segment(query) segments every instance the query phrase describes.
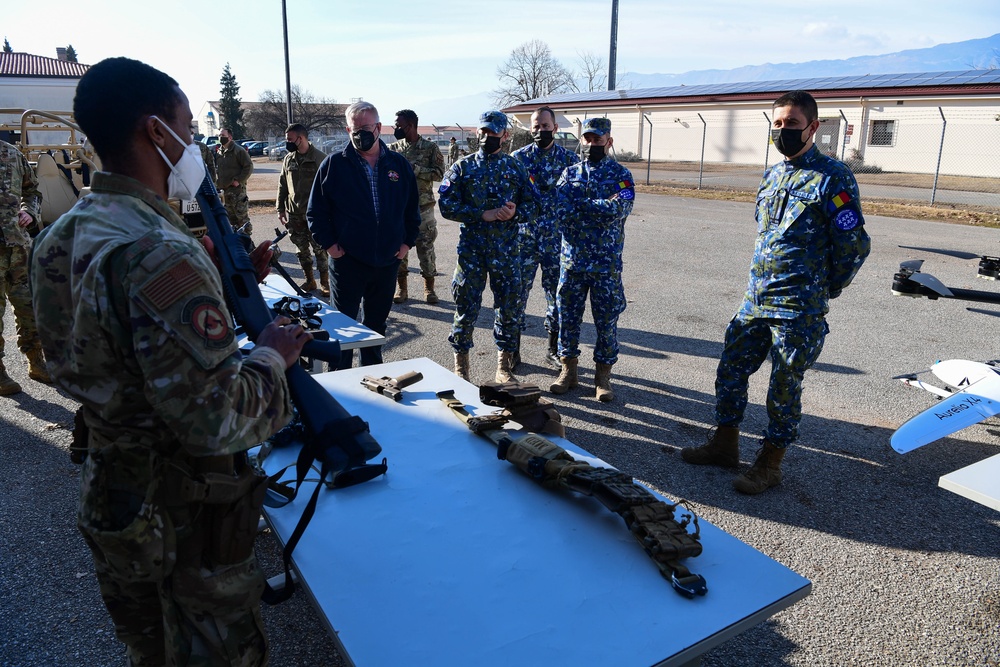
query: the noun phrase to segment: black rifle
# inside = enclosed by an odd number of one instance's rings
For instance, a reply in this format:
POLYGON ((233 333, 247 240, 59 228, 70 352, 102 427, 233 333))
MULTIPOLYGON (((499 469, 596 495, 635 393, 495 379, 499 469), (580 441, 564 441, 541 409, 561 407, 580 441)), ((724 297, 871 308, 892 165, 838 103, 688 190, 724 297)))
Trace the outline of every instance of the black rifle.
MULTIPOLYGON (((311 376, 297 363, 285 370, 291 396, 304 428, 303 445, 296 464, 296 493, 314 461, 321 463, 321 481, 325 481, 329 474, 333 474, 332 488, 340 488, 367 481, 387 472, 386 458, 378 464, 365 463, 381 453, 381 447, 369 432, 368 424, 359 417, 350 414, 311 376)), ((196 196, 208 233, 214 245, 227 304, 238 323, 244 328, 250 340, 255 342, 260 333, 276 316, 261 294, 255 270, 248 254, 245 238, 234 231, 210 176, 206 176, 196 196)), ((321 484, 318 484, 284 550, 283 557, 286 573, 284 590, 278 593, 269 589, 263 601, 274 604, 288 598, 294 591, 294 584, 290 575, 290 559, 291 553, 314 512, 321 484)), ((340 361, 339 342, 310 340, 302 349, 303 355, 331 362, 340 361)))

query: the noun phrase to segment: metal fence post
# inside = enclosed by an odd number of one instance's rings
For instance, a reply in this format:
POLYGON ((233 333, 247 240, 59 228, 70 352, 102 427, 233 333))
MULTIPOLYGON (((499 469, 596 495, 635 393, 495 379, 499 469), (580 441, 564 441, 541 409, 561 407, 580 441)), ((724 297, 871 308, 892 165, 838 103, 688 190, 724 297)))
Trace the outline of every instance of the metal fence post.
POLYGON ((936 198, 936 192, 937 188, 944 143, 947 120, 943 113, 943 109, 939 106, 938 108, 943 122, 938 157, 936 166, 933 186, 930 203, 934 205, 936 198))
POLYGON ((771 139, 770 128, 771 122, 766 112, 762 112, 766 120, 768 129, 767 134, 767 138, 765 154, 765 159, 764 170, 766 171, 768 166, 769 158, 769 150, 771 143, 771 139))
POLYGON ((704 163, 704 156, 706 139, 707 129, 707 124, 700 113, 697 114, 703 125, 703 133, 700 166, 698 187, 699 191, 702 187, 702 182, 704 163))
POLYGON ((653 125, 649 113, 643 113, 644 120, 649 123, 650 128, 649 133, 647 153, 647 166, 646 185, 650 185, 650 176, 651 154, 651 149, 653 130, 653 125))
POLYGON ((842 110, 843 109, 838 109, 840 115, 844 122, 844 137, 842 141, 842 145, 841 156, 840 160, 843 162, 845 157, 847 138, 849 136, 847 132, 849 124, 846 117, 842 110))

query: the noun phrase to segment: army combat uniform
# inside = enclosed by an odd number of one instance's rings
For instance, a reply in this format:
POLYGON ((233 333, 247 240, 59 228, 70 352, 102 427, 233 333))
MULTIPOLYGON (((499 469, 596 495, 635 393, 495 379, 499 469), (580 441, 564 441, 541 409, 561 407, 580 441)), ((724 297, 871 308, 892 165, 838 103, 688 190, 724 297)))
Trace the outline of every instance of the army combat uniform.
POLYGON ((516 151, 511 155, 523 163, 540 194, 539 212, 536 219, 519 224, 519 251, 522 281, 518 305, 520 314, 519 328, 522 332, 526 327, 525 312, 537 267, 541 266, 541 284, 546 300, 544 326, 550 337, 550 348, 555 346, 558 329, 557 290, 560 272, 561 235, 556 207, 556 184, 566 168, 579 162, 579 157, 574 153, 553 142, 549 148, 543 150, 533 143, 516 151))
POLYGON ((0 140, 0 395, 10 395, 21 391, 20 385, 8 376, 2 361, 4 352, 3 317, 9 299, 14 310, 19 348, 29 360, 29 376, 44 383, 49 381, 38 338, 32 306, 32 296, 28 280, 28 255, 32 242, 27 230, 19 225, 19 211, 26 211, 37 225, 41 223, 40 207, 42 198, 34 172, 25 158, 16 147, 0 140))
POLYGON ((207 253, 164 201, 136 180, 99 171, 93 178, 92 193, 39 235, 32 256, 31 276, 41 339, 59 385, 82 404, 82 417, 88 429, 88 456, 82 469, 78 525, 94 557, 101 593, 134 665, 261 665, 267 662, 267 646, 258 609, 264 582, 252 550, 264 485, 233 462, 244 450, 270 436, 291 419, 291 406, 283 359, 273 348, 257 347, 245 359, 236 347, 231 316, 224 302, 219 275, 207 253))
POLYGON ((232 225, 236 229, 242 228, 242 232, 249 235, 252 231, 248 210, 247 180, 252 174, 254 169, 252 160, 247 151, 232 139, 225 145, 220 145, 215 160, 217 175, 217 188, 224 193, 224 203, 232 225), (234 180, 239 182, 240 186, 231 186, 234 180))
POLYGON ((448 156, 448 161, 449 167, 457 162, 461 156, 461 150, 459 146, 457 141, 453 141, 449 143, 448 156))
MULTIPOLYGON (((433 183, 441 179, 444 173, 444 159, 438 146, 429 140, 420 138, 414 144, 405 139, 390 144, 388 148, 403 155, 410 163, 417 180, 421 223, 416 243, 416 249, 421 272, 425 282, 425 297, 429 303, 435 303, 439 300, 434 292, 434 278, 436 274, 436 258, 434 244, 438 233, 434 214, 435 202, 433 183)), ((408 255, 401 261, 398 271, 399 290, 396 296, 403 295, 399 302, 406 299, 406 280, 408 272, 408 255)))
POLYGON ((330 295, 328 253, 312 239, 306 216, 310 193, 319 167, 326 155, 310 142, 308 151, 302 155, 297 150, 284 155, 279 181, 276 207, 279 214, 283 212, 287 214, 287 226, 291 240, 298 250, 297 256, 306 278, 305 288, 311 285, 311 289, 315 289, 315 280, 313 274, 313 255, 316 260, 316 269, 319 274, 324 295, 330 295))
POLYGON ((217 174, 215 153, 205 144, 201 142, 197 142, 203 160, 211 177, 213 183, 217 183, 218 179, 217 174))
POLYGON ((533 219, 537 210, 537 193, 523 165, 512 157, 501 152, 488 155, 481 149, 452 166, 439 187, 439 207, 444 218, 459 222, 460 232, 457 263, 452 283, 452 291, 456 309, 449 341, 457 353, 467 353, 473 346, 473 331, 479 312, 488 276, 494 299, 495 316, 493 334, 498 350, 514 353, 518 323, 517 301, 520 288, 520 269, 517 259, 517 236, 519 223, 533 219), (484 211, 501 207, 508 201, 516 203, 516 213, 510 221, 484 222, 481 217, 484 211))

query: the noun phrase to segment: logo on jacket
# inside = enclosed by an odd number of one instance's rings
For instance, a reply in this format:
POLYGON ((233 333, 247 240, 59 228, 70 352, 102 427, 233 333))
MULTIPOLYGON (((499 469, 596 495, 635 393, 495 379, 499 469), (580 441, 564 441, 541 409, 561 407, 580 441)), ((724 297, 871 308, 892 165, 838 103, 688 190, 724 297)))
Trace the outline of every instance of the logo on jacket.
POLYGON ((388 176, 389 180, 395 182, 399 180, 399 173, 393 170, 389 170, 388 172, 388 176))

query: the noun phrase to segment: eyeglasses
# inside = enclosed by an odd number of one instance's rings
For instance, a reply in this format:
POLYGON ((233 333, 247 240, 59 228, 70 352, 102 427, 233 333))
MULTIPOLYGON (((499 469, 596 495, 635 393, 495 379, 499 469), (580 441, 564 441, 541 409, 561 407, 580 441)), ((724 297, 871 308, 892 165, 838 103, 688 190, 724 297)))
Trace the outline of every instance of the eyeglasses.
POLYGON ((375 130, 378 124, 372 124, 364 126, 356 127, 353 128, 353 132, 366 131, 374 133, 375 130))

